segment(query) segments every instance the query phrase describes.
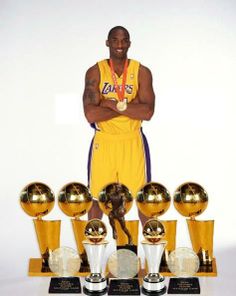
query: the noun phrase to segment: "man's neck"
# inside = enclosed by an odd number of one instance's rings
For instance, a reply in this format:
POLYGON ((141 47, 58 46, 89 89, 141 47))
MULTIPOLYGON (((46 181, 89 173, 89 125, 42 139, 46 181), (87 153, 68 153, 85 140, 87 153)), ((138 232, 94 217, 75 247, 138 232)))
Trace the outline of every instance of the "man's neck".
POLYGON ((123 58, 117 58, 111 57, 109 58, 113 60, 112 61, 115 66, 120 66, 124 65, 127 58, 127 56, 123 58))

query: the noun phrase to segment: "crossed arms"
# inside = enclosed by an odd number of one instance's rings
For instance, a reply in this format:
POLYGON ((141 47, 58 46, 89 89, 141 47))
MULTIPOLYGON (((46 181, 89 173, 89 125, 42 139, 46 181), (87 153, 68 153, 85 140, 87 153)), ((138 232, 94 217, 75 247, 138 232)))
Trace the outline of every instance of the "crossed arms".
POLYGON ((136 98, 129 103, 127 109, 124 111, 118 111, 116 107, 116 102, 113 100, 103 100, 99 90, 100 76, 98 65, 97 64, 88 69, 85 79, 85 87, 83 97, 84 110, 85 116, 89 123, 104 121, 111 119, 118 116, 123 115, 127 116, 133 119, 142 120, 150 120, 154 112, 155 96, 152 85, 152 75, 150 71, 147 67, 140 65, 138 77, 139 84, 138 91, 136 98))

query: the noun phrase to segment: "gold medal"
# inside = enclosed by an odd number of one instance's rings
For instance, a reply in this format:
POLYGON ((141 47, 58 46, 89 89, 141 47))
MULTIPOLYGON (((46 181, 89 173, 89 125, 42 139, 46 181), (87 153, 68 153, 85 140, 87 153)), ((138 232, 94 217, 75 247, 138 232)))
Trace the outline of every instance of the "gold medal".
POLYGON ((115 73, 112 59, 110 59, 109 62, 111 70, 111 74, 114 84, 115 89, 119 100, 116 105, 117 110, 121 112, 126 110, 127 108, 127 99, 124 99, 127 74, 128 63, 128 59, 126 59, 123 72, 123 76, 121 88, 119 85, 118 87, 118 84, 115 73))
POLYGON ((121 112, 126 110, 127 109, 127 105, 126 101, 122 100, 124 101, 119 101, 116 106, 117 109, 121 112))

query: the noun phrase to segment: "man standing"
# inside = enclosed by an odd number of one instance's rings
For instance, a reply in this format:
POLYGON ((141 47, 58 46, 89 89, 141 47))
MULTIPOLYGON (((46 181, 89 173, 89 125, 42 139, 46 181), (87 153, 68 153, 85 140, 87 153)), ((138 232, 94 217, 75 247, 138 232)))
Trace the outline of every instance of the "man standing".
MULTIPOLYGON (((139 189, 147 182, 151 181, 149 148, 141 127, 142 120, 150 120, 154 112, 154 108, 155 96, 152 85, 152 76, 150 70, 136 61, 127 58, 127 53, 131 43, 129 32, 124 27, 116 26, 109 31, 108 38, 105 45, 109 48, 110 58, 99 62, 87 70, 85 81, 85 88, 83 96, 84 110, 85 115, 88 121, 95 129, 95 134, 90 148, 88 166, 88 179, 91 193, 95 199, 103 188, 110 183, 117 182, 121 183, 128 187, 134 197, 135 197, 139 189)), ((102 213, 96 200, 94 200, 93 206, 89 213, 89 218, 102 218, 102 213)), ((140 218, 143 224, 147 219, 139 212, 140 218)))

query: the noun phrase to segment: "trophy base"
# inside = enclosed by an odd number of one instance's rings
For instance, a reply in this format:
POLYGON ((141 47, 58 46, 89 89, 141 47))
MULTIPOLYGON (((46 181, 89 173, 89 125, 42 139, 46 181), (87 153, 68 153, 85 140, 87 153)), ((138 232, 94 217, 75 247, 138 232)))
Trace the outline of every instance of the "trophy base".
MULTIPOLYGON (((56 276, 56 274, 55 274, 48 269, 44 269, 43 264, 43 262, 41 258, 30 258, 29 263, 28 275, 31 276, 46 276, 44 277, 50 276, 48 277, 56 276)), ((89 270, 88 269, 86 270, 84 266, 83 268, 79 268, 81 269, 74 275, 77 276, 86 276, 90 274, 89 270)))
POLYGON ((52 277, 51 280, 49 288, 49 293, 57 293, 55 294, 61 293, 65 294, 76 293, 81 293, 81 288, 80 279, 77 277, 52 277))
MULTIPOLYGON (((198 272, 194 275, 197 276, 203 276, 216 277, 217 275, 216 259, 214 257, 211 265, 200 265, 198 272)), ((174 274, 173 274, 169 271, 168 266, 164 265, 161 265, 160 267, 160 271, 158 272, 164 276, 174 276, 174 274)))
POLYGON ((195 277, 184 278, 180 278, 170 278, 168 289, 168 294, 200 294, 200 288, 199 279, 195 277))
POLYGON ((140 295, 140 286, 139 281, 137 278, 127 279, 122 279, 114 278, 109 280, 109 286, 108 295, 120 295, 118 296, 125 295, 140 295))
POLYGON ((166 292, 166 288, 164 280, 165 280, 163 276, 161 276, 158 274, 153 278, 151 277, 150 279, 150 274, 146 276, 145 276, 143 280, 142 290, 145 295, 152 295, 153 293, 157 293, 154 295, 161 295, 165 293, 166 292))
POLYGON ((154 295, 152 296, 156 295, 155 296, 163 295, 165 294, 167 289, 166 290, 166 286, 164 286, 161 290, 157 291, 152 291, 145 289, 142 285, 142 289, 141 287, 142 294, 151 296, 154 295))
POLYGON ((91 280, 90 280, 89 276, 85 278, 85 284, 83 288, 83 292, 87 295, 102 295, 106 293, 107 291, 107 280, 104 278, 102 278, 100 282, 94 282, 91 280))
POLYGON ((83 287, 83 291, 85 295, 92 296, 96 296, 94 295, 98 296, 106 294, 107 290, 107 288, 103 289, 105 290, 99 291, 92 291, 88 290, 86 287, 83 287))

